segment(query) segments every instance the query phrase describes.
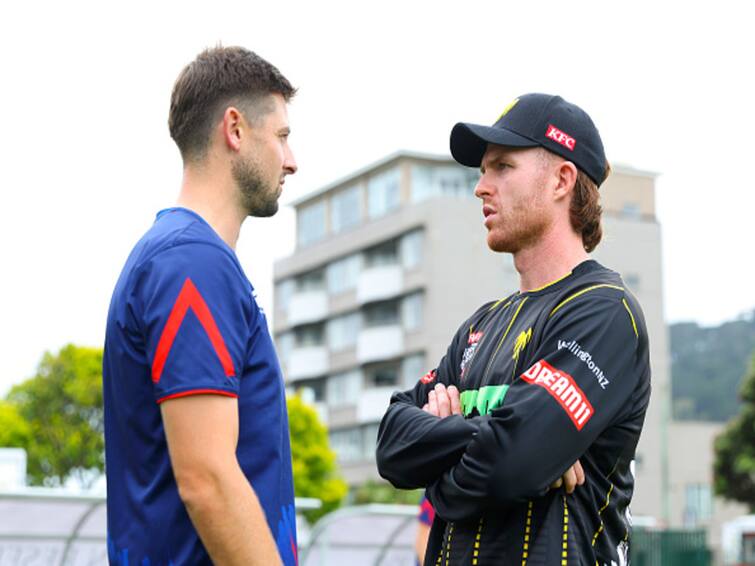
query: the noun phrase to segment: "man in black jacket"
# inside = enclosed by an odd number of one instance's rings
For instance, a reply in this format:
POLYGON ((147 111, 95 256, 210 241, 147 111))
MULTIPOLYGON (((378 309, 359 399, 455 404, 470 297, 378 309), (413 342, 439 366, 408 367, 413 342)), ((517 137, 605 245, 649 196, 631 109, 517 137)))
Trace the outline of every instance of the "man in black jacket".
POLYGON ((482 170, 474 195, 481 199, 488 246, 495 251, 511 253, 520 276, 520 291, 484 305, 460 326, 439 366, 420 379, 414 389, 394 395, 380 426, 376 459, 381 475, 400 488, 424 488, 436 511, 424 565, 446 564, 551 566, 627 564, 631 522, 629 507, 634 483, 631 468, 651 390, 647 334, 641 309, 618 275, 588 257, 602 237, 598 188, 610 171, 598 131, 587 113, 557 96, 528 93, 510 104, 492 127, 460 123, 451 132, 451 153, 459 163, 482 170), (569 495, 576 476, 585 483, 569 495), (563 476, 568 486, 558 487, 563 476))

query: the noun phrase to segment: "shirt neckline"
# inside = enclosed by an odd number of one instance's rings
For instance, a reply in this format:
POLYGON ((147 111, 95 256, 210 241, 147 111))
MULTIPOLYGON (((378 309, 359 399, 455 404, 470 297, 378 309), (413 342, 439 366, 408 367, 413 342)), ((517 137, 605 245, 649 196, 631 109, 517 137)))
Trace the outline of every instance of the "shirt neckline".
POLYGON ((525 292, 519 292, 517 296, 526 297, 536 297, 556 291, 564 287, 575 278, 600 268, 600 264, 593 259, 588 259, 583 261, 576 266, 571 271, 559 278, 541 287, 525 292))
POLYGON ((159 210, 156 216, 156 221, 159 220, 168 214, 178 212, 187 214, 197 220, 211 231, 218 243, 224 248, 236 256, 235 251, 226 243, 209 223, 197 212, 188 208, 179 206, 175 206, 159 210))

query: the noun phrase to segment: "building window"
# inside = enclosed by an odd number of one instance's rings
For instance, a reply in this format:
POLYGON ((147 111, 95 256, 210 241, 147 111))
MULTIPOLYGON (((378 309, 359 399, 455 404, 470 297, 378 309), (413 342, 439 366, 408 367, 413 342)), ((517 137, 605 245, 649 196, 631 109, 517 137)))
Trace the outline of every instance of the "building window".
POLYGON ((399 258, 398 241, 394 239, 369 248, 364 253, 364 262, 366 268, 377 267, 397 264, 399 258))
POLYGON ((404 358, 401 363, 401 374, 402 388, 407 389, 413 388, 421 377, 427 373, 428 369, 425 364, 424 354, 415 354, 404 358))
POLYGON ((423 323, 423 294, 419 292, 404 297, 401 303, 401 307, 402 321, 404 329, 411 331, 417 330, 421 328, 423 323))
POLYGON ((300 395, 303 401, 308 404, 312 404, 322 402, 325 400, 325 394, 326 388, 324 379, 320 378, 315 380, 303 380, 295 384, 296 393, 300 395))
POLYGON ((353 347, 355 345, 360 326, 360 317, 359 313, 351 313, 346 315, 333 318, 327 322, 327 337, 329 349, 334 352, 341 351, 347 348, 353 347))
POLYGON ((319 291, 324 289, 325 281, 325 274, 323 269, 319 269, 299 275, 296 280, 296 289, 298 292, 319 291))
POLYGON ((352 404, 356 403, 362 389, 362 375, 360 370, 355 369, 347 372, 336 374, 328 378, 327 385, 327 401, 330 406, 338 406, 352 404))
POLYGON ((364 327, 369 327, 384 326, 398 324, 400 319, 399 304, 399 300, 391 300, 373 303, 365 306, 363 312, 364 327))
POLYGON ((399 246, 402 266, 406 269, 411 269, 416 267, 421 264, 423 251, 424 237, 424 232, 421 230, 416 230, 406 234, 401 238, 399 246))
POLYGON ((339 461, 344 462, 350 462, 374 459, 375 455, 376 443, 379 425, 378 423, 371 423, 364 426, 360 426, 346 429, 340 429, 332 430, 329 434, 330 445, 337 455, 339 461))
POLYGON ((337 455, 339 460, 344 462, 360 460, 362 457, 362 432, 360 427, 345 429, 333 430, 329 433, 330 445, 337 455))
POLYGON ((294 279, 288 278, 290 279, 285 279, 277 283, 275 289, 275 303, 277 309, 285 310, 295 290, 296 285, 294 279))
POLYGON ((622 207, 621 211, 621 215, 628 218, 637 219, 641 218, 642 214, 640 204, 633 202, 625 202, 622 207))
POLYGON ((292 350, 293 350, 295 342, 295 335, 291 332, 285 332, 285 333, 278 335, 276 339, 276 345, 278 354, 283 364, 287 364, 292 350))
POLYGON ((399 384, 400 367, 398 362, 389 362, 387 363, 380 363, 365 367, 365 379, 367 387, 393 387, 399 384))
POLYGON ((399 190, 400 182, 399 168, 392 168, 387 171, 373 176, 369 179, 367 184, 368 196, 368 214, 370 218, 376 218, 384 215, 400 205, 400 194, 399 190))
POLYGON ((318 346, 322 346, 324 342, 324 324, 321 323, 305 325, 299 327, 294 330, 295 342, 295 346, 298 348, 302 348, 318 346))
POLYGON ((327 266, 326 271, 328 290, 330 294, 337 294, 349 291, 356 288, 359 272, 361 265, 361 256, 356 254, 333 262, 327 266))
POLYGON ((710 484, 688 484, 685 488, 685 501, 684 520, 685 526, 693 527, 710 520, 712 516, 712 507, 713 503, 710 484))
POLYGON ((741 545, 742 549, 741 562, 743 564, 755 564, 755 534, 750 531, 742 533, 742 538, 741 545))
POLYGON ((331 225, 333 233, 338 233, 346 229, 354 226, 360 223, 362 215, 362 198, 361 191, 359 186, 355 186, 342 190, 333 195, 331 202, 331 225))
POLYGON ((321 201, 316 203, 301 207, 297 213, 297 221, 298 225, 297 236, 297 241, 300 246, 304 246, 320 240, 326 235, 326 225, 325 221, 326 215, 326 201, 321 201))
POLYGON ((379 424, 377 423, 373 423, 362 427, 363 441, 363 457, 368 460, 375 458, 376 444, 378 434, 379 424))
POLYGON ((411 172, 411 202, 416 203, 436 196, 445 195, 464 197, 474 197, 474 189, 480 175, 475 170, 453 165, 412 165, 411 172))

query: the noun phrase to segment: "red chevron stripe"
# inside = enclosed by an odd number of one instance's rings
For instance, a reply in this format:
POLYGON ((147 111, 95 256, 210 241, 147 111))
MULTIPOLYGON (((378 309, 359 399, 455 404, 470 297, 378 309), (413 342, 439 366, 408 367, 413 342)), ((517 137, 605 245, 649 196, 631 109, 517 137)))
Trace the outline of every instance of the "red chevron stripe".
POLYGON ((188 276, 176 300, 160 337, 152 366, 152 379, 155 383, 159 382, 167 359, 179 329, 190 307, 192 308, 208 336, 219 359, 227 377, 234 377, 235 371, 232 360, 222 336, 205 301, 191 280, 188 276))

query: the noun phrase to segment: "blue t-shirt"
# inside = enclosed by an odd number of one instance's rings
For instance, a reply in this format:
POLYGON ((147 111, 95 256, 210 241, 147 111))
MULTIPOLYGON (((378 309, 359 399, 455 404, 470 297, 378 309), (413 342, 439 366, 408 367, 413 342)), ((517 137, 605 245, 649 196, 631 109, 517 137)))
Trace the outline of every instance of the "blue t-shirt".
POLYGON ((293 483, 284 384, 264 313, 255 302, 253 289, 233 252, 201 217, 188 209, 174 208, 159 212, 155 223, 133 249, 115 287, 108 315, 103 368, 107 485, 108 553, 111 564, 135 566, 201 565, 212 563, 181 501, 170 464, 159 404, 167 399, 196 394, 217 394, 237 398, 239 415, 238 462, 257 494, 285 566, 293 566, 297 560, 293 483))

